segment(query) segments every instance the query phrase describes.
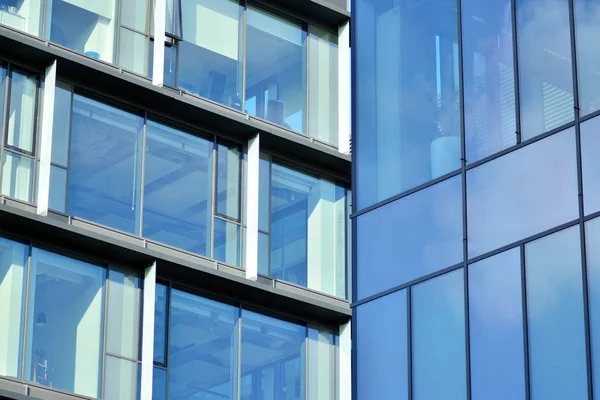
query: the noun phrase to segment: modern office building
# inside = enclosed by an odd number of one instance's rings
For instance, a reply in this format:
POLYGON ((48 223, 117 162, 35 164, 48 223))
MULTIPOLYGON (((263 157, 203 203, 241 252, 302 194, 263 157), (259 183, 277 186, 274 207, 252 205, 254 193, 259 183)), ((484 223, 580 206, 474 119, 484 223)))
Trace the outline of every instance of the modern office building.
POLYGON ((354 227, 353 328, 353 398, 357 400, 390 399, 437 400, 576 400, 600 398, 600 117, 600 1, 589 0, 354 0, 352 5, 353 107, 353 223, 354 227))
POLYGON ((57 400, 93 399, 116 400, 334 400, 351 399, 350 218, 350 9, 345 0, 0 0, 0 355, 0 399, 57 400))

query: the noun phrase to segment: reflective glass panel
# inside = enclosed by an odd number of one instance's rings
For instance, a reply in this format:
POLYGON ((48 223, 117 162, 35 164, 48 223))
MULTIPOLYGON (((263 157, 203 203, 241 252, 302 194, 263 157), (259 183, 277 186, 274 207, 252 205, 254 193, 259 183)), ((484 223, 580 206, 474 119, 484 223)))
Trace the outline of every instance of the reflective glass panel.
POLYGON ((459 85, 458 19, 456 2, 422 2, 387 0, 355 0, 353 13, 360 16, 353 25, 355 39, 352 49, 355 54, 354 70, 356 75, 354 94, 356 113, 356 142, 353 154, 356 158, 358 194, 355 209, 359 210, 428 181, 460 168, 461 146, 459 123, 460 90, 459 85))
POLYGON ((47 23, 50 41, 51 41, 94 58, 112 63, 115 44, 115 23, 116 19, 115 12, 115 0, 53 0, 47 11, 47 23))
POLYGON ((327 143, 338 146, 338 39, 337 35, 311 25, 308 29, 309 52, 308 56, 309 64, 309 71, 308 76, 309 80, 308 91, 309 97, 308 101, 309 105, 309 132, 310 136, 327 143))
POLYGON ((583 186, 584 213, 587 215, 600 210, 600 160, 598 157, 598 151, 600 151, 600 118, 595 118, 581 123, 581 147, 583 186))
POLYGON ((222 104, 241 110, 241 82, 243 51, 243 30, 241 20, 243 10, 238 1, 222 0, 188 0, 181 3, 181 10, 183 29, 183 40, 180 44, 179 51, 178 76, 180 88, 222 104))
POLYGON ((461 178, 458 176, 444 181, 362 215, 355 220, 357 224, 357 301, 364 298, 463 261, 463 239, 461 187, 461 178))
POLYGON ((588 399, 587 386, 586 352, 582 284, 581 252, 579 225, 527 244, 525 248, 528 318, 530 385, 531 400, 588 399))
POLYGON ((413 400, 422 400, 441 399, 450 400, 466 400, 466 370, 464 296, 463 282, 464 282, 463 270, 461 269, 414 286, 412 290, 412 358, 413 400))
POLYGON ((472 400, 525 400, 525 385, 521 273, 520 249, 516 248, 470 265, 469 270, 469 305, 471 394, 472 400))
POLYGON ((6 140, 6 144, 31 153, 34 151, 34 137, 36 120, 35 115, 36 109, 38 82, 37 76, 25 73, 20 73, 16 71, 11 71, 11 80, 9 102, 8 129, 6 140))
POLYGON ((305 134, 306 104, 306 33, 300 25, 257 8, 249 7, 247 11, 247 32, 246 43, 247 49, 246 72, 246 112, 257 117, 305 134))
POLYGON ((106 359, 105 374, 105 384, 104 399, 125 400, 134 400, 137 380, 137 371, 138 363, 113 357, 107 355, 106 359))
POLYGON ((217 213, 230 217, 234 219, 239 219, 240 191, 240 153, 237 147, 229 147, 222 145, 218 145, 217 186, 216 203, 217 213))
POLYGON ((139 347, 138 340, 139 335, 138 330, 140 322, 140 309, 141 297, 138 274, 132 271, 112 269, 109 271, 108 292, 108 310, 106 348, 107 352, 112 354, 137 360, 139 347))
POLYGON ((357 383, 357 400, 386 399, 408 400, 408 361, 407 320, 407 294, 405 289, 385 296, 359 306, 356 312, 357 337, 355 341, 358 362, 356 371, 357 383))
POLYGON ((176 290, 172 290, 171 302, 168 384, 168 399, 201 399, 212 400, 233 399, 236 392, 237 372, 237 351, 239 310, 235 307, 176 290))
POLYGON ((578 197, 575 142, 574 129, 569 129, 484 164, 467 172, 468 229, 469 257, 473 257, 565 223, 578 217, 578 197))
POLYGON ((67 174, 67 170, 57 166, 52 165, 50 171, 50 181, 49 204, 49 209, 61 212, 65 212, 66 202, 67 174))
POLYGON ((161 284, 156 284, 155 301, 155 314, 154 337, 154 363, 166 364, 166 348, 168 305, 168 287, 161 284))
POLYGON ((1 64, 0 65, 0 127, 4 127, 3 119, 4 117, 4 110, 6 90, 6 80, 7 72, 5 67, 1 64))
POLYGON ((36 36, 40 36, 40 30, 43 10, 42 5, 46 3, 42 0, 3 0, 0 6, 0 24, 6 25, 10 27, 30 34, 36 36))
MULTIPOLYGON (((167 396, 166 392, 167 370, 163 368, 155 367, 153 369, 152 396, 152 400, 166 400, 167 396)), ((137 396, 137 400, 141 400, 141 367, 138 367, 137 396)))
POLYGON ((213 142, 149 121, 147 125, 147 129, 144 188, 144 225, 143 236, 156 241, 202 255, 210 255, 210 231, 212 184, 212 156, 213 142))
POLYGON ((141 32, 147 32, 148 30, 147 22, 148 16, 148 0, 126 0, 120 2, 121 9, 120 24, 131 28, 141 32))
POLYGON ((54 106, 53 126, 52 137, 52 163, 64 167, 68 166, 69 145, 72 105, 72 86, 58 81, 55 89, 54 106))
POLYGON ((595 0, 575 0, 575 11, 577 50, 578 75, 579 91, 579 101, 582 116, 600 109, 600 77, 597 72, 600 71, 600 54, 598 51, 597 38, 600 37, 600 3, 595 0))
POLYGON ((119 66, 141 75, 148 76, 149 72, 149 63, 150 41, 148 37, 124 28, 120 28, 119 57, 119 66))
POLYGON ((139 233, 139 211, 141 170, 143 118, 76 94, 73 99, 73 108, 71 142, 69 161, 68 214, 130 233, 139 233))
POLYGON ((219 261, 236 266, 240 266, 240 225, 215 218, 214 223, 214 258, 219 261))
POLYGON ((1 194, 26 202, 33 202, 33 190, 32 185, 34 173, 34 159, 8 151, 4 151, 2 167, 2 177, 1 194))
POLYGON ((477 0, 463 0, 462 6, 463 65, 464 71, 466 156, 468 162, 473 162, 506 148, 516 144, 516 118, 515 99, 511 0, 489 0, 484 2, 477 0))
POLYGON ((517 20, 517 33, 519 56, 519 68, 521 131, 523 140, 536 136, 573 120, 574 114, 573 83, 571 57, 571 43, 568 0, 516 0, 517 20))
POLYGON ((242 309, 241 387, 241 400, 306 400, 305 385, 305 349, 306 327, 251 312, 242 309))
POLYGON ((103 321, 105 270, 93 265, 35 248, 32 252, 28 306, 26 364, 26 379, 34 383, 94 398, 99 396, 102 365, 103 321))
POLYGON ((259 165, 259 230, 269 233, 270 229, 270 217, 269 213, 270 207, 271 173, 271 164, 268 156, 261 154, 259 165))
POLYGON ((0 360, 0 375, 16 378, 21 378, 21 364, 23 324, 25 301, 25 287, 29 247, 16 242, 0 238, 0 305, 0 360))
POLYGON ((590 338, 592 361, 592 377, 594 397, 600 396, 600 295, 600 219, 595 219, 586 223, 585 227, 586 231, 587 272, 588 276, 588 301, 589 307, 590 329, 591 333, 590 338))
POLYGON ((335 336, 332 331, 326 328, 314 325, 309 325, 308 332, 308 391, 307 398, 314 400, 333 400, 335 395, 336 369, 335 371, 336 349, 335 336))

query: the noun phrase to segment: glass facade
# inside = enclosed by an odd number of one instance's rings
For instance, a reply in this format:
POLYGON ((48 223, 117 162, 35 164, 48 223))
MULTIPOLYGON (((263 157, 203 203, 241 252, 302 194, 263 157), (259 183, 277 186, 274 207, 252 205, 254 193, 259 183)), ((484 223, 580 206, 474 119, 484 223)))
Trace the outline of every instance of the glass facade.
POLYGON ((588 399, 598 395, 599 376, 598 257, 600 194, 597 151, 600 147, 600 120, 598 107, 595 36, 598 7, 595 1, 537 0, 452 1, 443 4, 365 0, 353 0, 354 127, 355 159, 353 218, 355 256, 353 268, 353 308, 355 348, 354 392, 357 400, 377 398, 463 399, 588 399), (433 119, 437 128, 456 126, 453 135, 441 135, 447 143, 437 147, 426 129, 433 119), (445 125, 449 114, 455 114, 457 125, 445 125))

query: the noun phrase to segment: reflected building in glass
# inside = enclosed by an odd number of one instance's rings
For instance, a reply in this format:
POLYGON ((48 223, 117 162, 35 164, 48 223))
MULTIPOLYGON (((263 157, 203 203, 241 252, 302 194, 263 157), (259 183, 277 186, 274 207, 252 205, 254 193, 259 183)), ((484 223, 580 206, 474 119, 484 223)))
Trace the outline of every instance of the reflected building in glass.
POLYGON ((600 104, 597 93, 600 52, 594 42, 600 32, 600 3, 586 0, 468 0, 430 1, 354 0, 352 37, 353 181, 352 305, 353 311, 353 399, 481 400, 522 399, 592 399, 600 396, 600 338, 598 261, 599 167, 595 151, 600 147, 600 104))
POLYGON ((0 0, 0 400, 351 400, 351 175, 351 97, 350 6, 347 0, 244 1, 232 0, 0 0))

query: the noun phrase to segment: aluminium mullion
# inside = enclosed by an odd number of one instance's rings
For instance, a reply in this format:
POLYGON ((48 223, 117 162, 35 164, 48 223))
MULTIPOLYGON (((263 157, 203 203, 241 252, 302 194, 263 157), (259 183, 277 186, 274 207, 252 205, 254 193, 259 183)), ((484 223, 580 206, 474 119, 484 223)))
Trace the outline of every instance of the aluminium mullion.
POLYGON ((309 25, 307 22, 303 22, 302 26, 302 30, 306 33, 305 46, 303 46, 303 51, 305 59, 303 65, 304 69, 303 77, 305 80, 304 85, 305 97, 305 112, 303 116, 303 123, 304 125, 303 134, 310 138, 311 137, 309 128, 310 108, 309 100, 310 96, 310 41, 310 36, 309 25))
MULTIPOLYGON (((246 84, 247 76, 246 78, 247 68, 247 12, 248 10, 246 0, 240 0, 240 4, 243 8, 242 9, 242 50, 242 62, 241 93, 241 99, 240 103, 241 109, 240 111, 245 114, 247 114, 245 105, 246 103, 246 84)), ((238 48, 238 54, 240 51, 238 48)))
POLYGON ((412 299, 412 289, 410 286, 406 288, 407 304, 406 313, 407 311, 407 367, 408 385, 407 389, 408 393, 408 400, 413 400, 412 367, 413 364, 412 359, 412 299))
POLYGON ((73 119, 74 111, 73 113, 74 105, 73 107, 74 99, 74 86, 70 84, 70 103, 68 131, 68 139, 66 144, 67 148, 67 158, 66 165, 64 168, 66 171, 65 194, 64 213, 68 215, 69 193, 69 184, 71 177, 71 170, 70 166, 71 156, 71 151, 73 128, 73 119))
POLYGON ((237 372, 237 400, 241 400, 241 394, 242 390, 241 386, 242 376, 242 343, 242 308, 240 304, 237 308, 238 312, 238 335, 237 340, 238 344, 237 349, 237 366, 236 364, 237 372))
POLYGON ((144 110, 144 119, 141 136, 141 151, 140 180, 138 188, 139 188, 139 203, 138 207, 139 217, 139 231, 138 236, 144 238, 143 233, 144 205, 145 183, 146 157, 147 136, 148 116, 148 112, 144 110))
POLYGON ((27 344, 28 342, 27 337, 29 329, 28 328, 29 306, 29 300, 31 288, 31 274, 32 256, 33 246, 31 242, 28 245, 28 255, 26 265, 27 270, 25 274, 26 278, 25 287, 25 294, 24 309, 22 315, 23 319, 22 348, 20 349, 21 353, 21 364, 20 366, 21 372, 20 376, 22 381, 27 381, 26 365, 27 351, 27 344))
POLYGON ((101 367, 100 388, 100 398, 103 399, 105 398, 106 370, 107 360, 107 339, 108 313, 109 296, 110 276, 111 272, 110 268, 105 268, 106 275, 105 280, 104 303, 102 308, 103 314, 103 325, 102 330, 103 334, 102 341, 102 358, 103 362, 101 367))
POLYGON ((5 99, 4 104, 2 123, 0 126, 0 138, 1 142, 0 147, 0 183, 1 183, 3 174, 4 162, 4 155, 5 151, 4 146, 6 142, 7 138, 8 126, 8 121, 10 102, 10 91, 12 79, 12 66, 10 63, 6 63, 6 69, 5 88, 4 99, 5 99))
MULTIPOLYGON (((37 205, 38 179, 39 169, 40 167, 38 162, 39 158, 41 135, 41 115, 43 111, 42 104, 42 81, 40 75, 36 74, 36 98, 34 110, 34 132, 32 142, 33 173, 31 184, 31 203, 37 205)), ((54 113, 54 108, 51 112, 54 113)), ((46 110, 47 113, 50 110, 46 110)))
POLYGON ((516 144, 522 143, 521 124, 520 94, 520 77, 518 49, 518 44, 517 11, 516 0, 511 0, 512 25, 513 49, 513 70, 515 98, 515 124, 516 144))
POLYGON ((217 190, 218 170, 218 145, 216 136, 213 137, 212 160, 212 172, 211 176, 212 180, 211 185, 212 192, 209 197, 211 198, 210 223, 209 221, 210 229, 209 228, 210 235, 210 247, 207 252, 210 258, 214 259, 214 246, 215 228, 216 206, 217 198, 216 194, 217 190))
POLYGON ((524 370, 525 396, 525 400, 530 400, 530 384, 529 361, 529 342, 528 319, 527 287, 526 284, 527 280, 526 275, 526 265, 525 244, 519 245, 520 253, 520 261, 521 283, 522 318, 523 330, 523 340, 524 370))

